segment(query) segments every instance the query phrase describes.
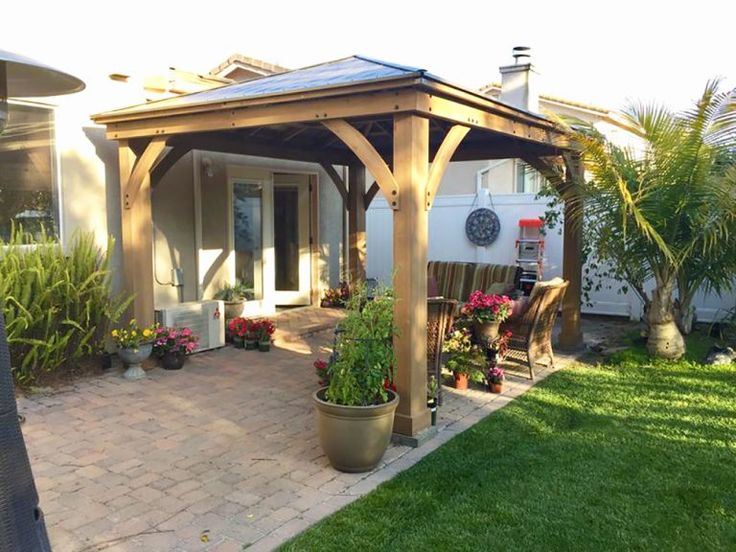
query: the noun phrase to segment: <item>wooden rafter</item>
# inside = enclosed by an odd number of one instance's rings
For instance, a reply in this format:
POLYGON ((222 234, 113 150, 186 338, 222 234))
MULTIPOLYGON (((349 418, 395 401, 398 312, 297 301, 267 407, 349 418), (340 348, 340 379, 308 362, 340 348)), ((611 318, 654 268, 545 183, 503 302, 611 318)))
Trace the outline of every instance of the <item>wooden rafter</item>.
POLYGON ((330 120, 321 122, 343 141, 361 161, 374 177, 388 199, 392 209, 399 209, 399 189, 393 174, 384 160, 365 136, 349 123, 343 120, 330 120))
POLYGON ((327 162, 320 162, 320 164, 323 169, 328 175, 336 187, 338 191, 342 197, 344 204, 348 202, 348 192, 344 181, 331 163, 327 162))
POLYGON ((364 198, 364 205, 365 209, 368 209, 372 201, 379 191, 380 189, 378 184, 375 180, 366 192, 365 191, 364 198))
POLYGON ((435 156, 430 169, 428 179, 426 186, 426 208, 430 209, 445 171, 453 155, 465 136, 470 131, 469 127, 461 125, 454 125, 447 133, 435 156))
POLYGON ((167 137, 154 137, 148 144, 142 154, 138 157, 125 187, 124 206, 128 210, 134 204, 139 191, 143 183, 143 179, 149 177, 150 170, 159 159, 165 152, 167 137))

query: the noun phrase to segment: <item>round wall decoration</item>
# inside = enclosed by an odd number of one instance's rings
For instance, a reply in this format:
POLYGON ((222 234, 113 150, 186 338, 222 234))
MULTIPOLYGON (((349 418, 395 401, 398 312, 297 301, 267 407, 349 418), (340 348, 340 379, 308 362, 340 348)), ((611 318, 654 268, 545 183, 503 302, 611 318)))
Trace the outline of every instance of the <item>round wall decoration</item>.
POLYGON ((474 244, 478 246, 486 246, 490 245, 497 239, 500 232, 500 220, 494 211, 488 208, 479 208, 472 211, 467 217, 465 227, 466 234, 469 240, 474 244))

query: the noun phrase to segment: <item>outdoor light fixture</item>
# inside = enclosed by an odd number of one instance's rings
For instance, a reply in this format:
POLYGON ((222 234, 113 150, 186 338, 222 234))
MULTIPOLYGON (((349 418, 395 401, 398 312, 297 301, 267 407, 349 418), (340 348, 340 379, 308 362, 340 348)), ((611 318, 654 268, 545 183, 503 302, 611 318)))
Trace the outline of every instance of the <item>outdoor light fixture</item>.
POLYGON ((84 89, 85 85, 80 79, 41 63, 23 56, 6 51, 0 49, 0 134, 5 128, 8 121, 8 97, 36 97, 55 96, 77 92, 84 89))
MULTIPOLYGON (((20 426, 11 371, 11 365, 3 314, 0 310, 0 552, 47 552, 51 550, 41 509, 38 505, 38 496, 20 426)), ((0 50, 0 135, 8 123, 8 97, 37 97, 61 95, 83 90, 85 86, 81 80, 45 65, 19 55, 0 50)))

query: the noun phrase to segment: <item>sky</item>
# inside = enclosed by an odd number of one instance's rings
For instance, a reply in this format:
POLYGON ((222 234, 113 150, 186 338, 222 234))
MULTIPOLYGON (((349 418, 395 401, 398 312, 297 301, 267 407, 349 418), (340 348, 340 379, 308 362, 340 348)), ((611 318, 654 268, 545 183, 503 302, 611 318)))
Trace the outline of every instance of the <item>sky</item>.
POLYGON ((533 48, 532 60, 540 74, 540 92, 613 109, 621 108, 629 101, 657 101, 678 110, 687 107, 702 91, 708 78, 722 77, 724 87, 736 88, 736 47, 733 40, 736 1, 618 1, 614 2, 576 1, 434 1, 371 0, 367 2, 290 1, 248 2, 210 0, 203 2, 141 0, 83 2, 76 0, 35 2, 12 0, 4 7, 0 48, 32 57, 83 78, 116 72, 135 74, 160 73, 171 67, 205 73, 235 52, 294 68, 357 54, 424 68, 454 83, 473 89, 501 79, 497 67, 512 63, 511 48, 520 44, 533 48))

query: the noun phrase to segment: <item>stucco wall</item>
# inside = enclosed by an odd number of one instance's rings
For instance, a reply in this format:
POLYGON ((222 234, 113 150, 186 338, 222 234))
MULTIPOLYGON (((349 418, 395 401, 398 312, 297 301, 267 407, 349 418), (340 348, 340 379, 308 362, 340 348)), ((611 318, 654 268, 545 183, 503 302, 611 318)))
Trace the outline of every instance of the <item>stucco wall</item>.
POLYGON ((193 178, 193 154, 189 153, 181 158, 166 174, 152 191, 152 212, 154 224, 154 305, 159 308, 177 304, 180 300, 193 301, 197 298, 195 231, 194 219, 195 209, 193 178), (183 285, 181 291, 181 299, 179 289, 172 285, 172 271, 175 267, 183 270, 183 285))

